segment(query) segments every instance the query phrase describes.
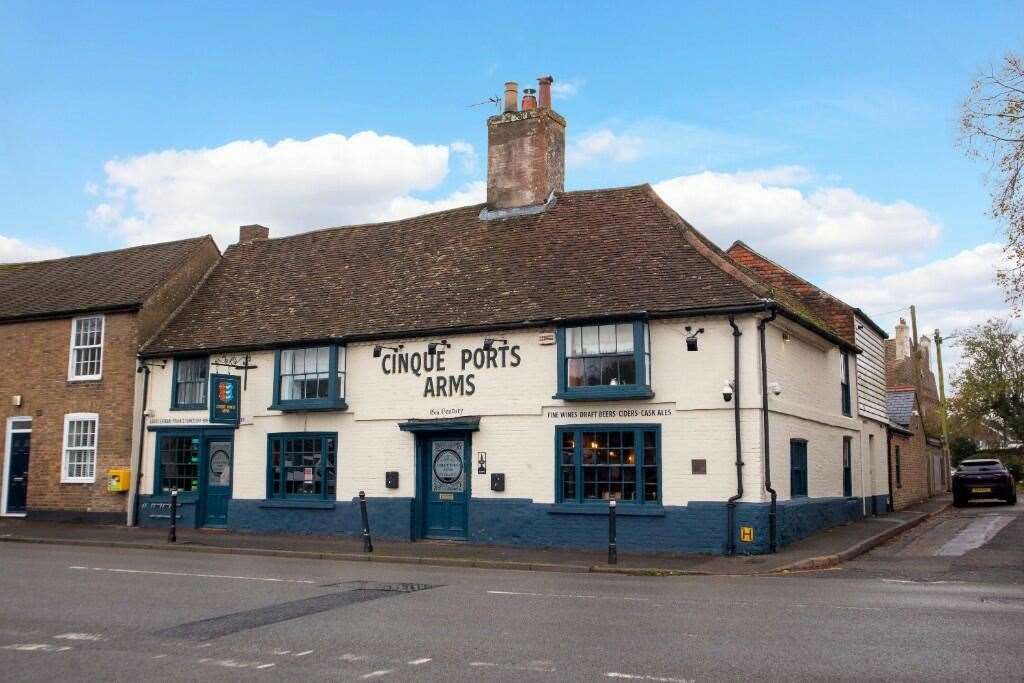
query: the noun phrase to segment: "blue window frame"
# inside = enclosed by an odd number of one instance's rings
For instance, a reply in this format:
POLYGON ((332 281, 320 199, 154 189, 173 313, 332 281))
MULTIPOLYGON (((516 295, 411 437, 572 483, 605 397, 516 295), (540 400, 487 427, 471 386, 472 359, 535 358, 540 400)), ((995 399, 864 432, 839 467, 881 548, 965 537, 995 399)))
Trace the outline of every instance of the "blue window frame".
POLYGON ((605 504, 610 500, 636 504, 661 504, 660 480, 661 446, 660 425, 611 424, 607 425, 582 425, 560 426, 556 428, 556 499, 558 503, 605 504))
POLYGON ((305 432, 273 434, 268 435, 267 497, 274 499, 313 500, 336 500, 337 459, 337 433, 321 433, 305 432))
POLYGON ((791 498, 800 497, 806 497, 808 493, 807 458, 808 446, 807 441, 802 439, 792 439, 790 443, 790 450, 791 484, 790 495, 791 498))
POLYGON ((841 404, 842 414, 846 416, 852 416, 850 377, 850 360, 848 351, 841 351, 841 404))
POLYGON ((318 410, 345 410, 345 348, 337 345, 322 346, 285 349, 275 352, 275 379, 273 391, 273 403, 269 409, 287 411, 318 410))
POLYGON ((209 357, 175 358, 173 365, 173 372, 171 410, 202 410, 207 408, 207 401, 209 378, 209 357))
POLYGON ((157 480, 154 492, 155 495, 167 494, 176 489, 184 495, 198 493, 199 488, 202 446, 202 432, 181 431, 157 433, 156 466, 157 480))
POLYGON ((852 490, 852 437, 847 436, 843 438, 843 495, 849 497, 853 495, 852 490))
POLYGON ((651 358, 649 329, 645 321, 636 320, 627 322, 561 327, 556 332, 558 356, 558 390, 554 398, 568 400, 614 399, 636 399, 653 397, 650 379, 651 358))

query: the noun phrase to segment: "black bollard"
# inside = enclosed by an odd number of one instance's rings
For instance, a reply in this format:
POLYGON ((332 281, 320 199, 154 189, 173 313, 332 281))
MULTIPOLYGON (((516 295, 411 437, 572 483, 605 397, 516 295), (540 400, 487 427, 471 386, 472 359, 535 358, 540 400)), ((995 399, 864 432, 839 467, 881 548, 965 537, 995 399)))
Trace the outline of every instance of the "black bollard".
POLYGON ((365 492, 360 490, 359 495, 359 499, 362 525, 363 551, 367 553, 372 553, 373 549, 368 520, 367 506, 365 492))
POLYGON ((609 533, 608 556, 608 564, 612 565, 617 564, 616 519, 616 500, 609 500, 609 533))
POLYGON ((170 516, 170 522, 168 538, 169 543, 176 543, 176 525, 178 505, 178 491, 175 489, 171 491, 170 516))

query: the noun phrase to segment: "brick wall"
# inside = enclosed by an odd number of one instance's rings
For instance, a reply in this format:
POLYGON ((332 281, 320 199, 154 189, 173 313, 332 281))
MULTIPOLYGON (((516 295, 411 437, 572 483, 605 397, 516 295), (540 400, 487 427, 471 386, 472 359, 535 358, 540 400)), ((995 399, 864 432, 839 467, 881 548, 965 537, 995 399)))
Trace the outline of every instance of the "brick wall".
POLYGON ((106 472, 109 467, 129 467, 131 452, 137 327, 134 313, 107 313, 105 319, 102 380, 73 382, 67 380, 70 348, 71 318, 0 325, 0 419, 16 416, 27 416, 33 419, 27 505, 29 516, 61 510, 79 513, 124 513, 126 495, 106 492, 106 472), (98 413, 99 417, 95 484, 60 483, 63 445, 64 415, 78 412, 98 413), (23 403, 19 408, 12 405, 13 395, 22 395, 23 403))
POLYGON ((890 454, 892 465, 892 479, 893 505, 895 510, 903 509, 929 497, 928 472, 928 448, 921 419, 918 415, 914 415, 910 426, 913 436, 907 437, 895 434, 891 437, 890 454), (895 449, 896 445, 900 447, 901 459, 901 486, 897 486, 895 449))

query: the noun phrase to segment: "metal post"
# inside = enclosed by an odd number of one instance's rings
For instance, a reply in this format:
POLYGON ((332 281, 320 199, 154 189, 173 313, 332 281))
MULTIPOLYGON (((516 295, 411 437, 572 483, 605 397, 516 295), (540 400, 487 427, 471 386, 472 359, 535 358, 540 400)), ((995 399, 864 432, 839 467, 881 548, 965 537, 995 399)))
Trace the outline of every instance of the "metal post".
POLYGON ((169 543, 176 543, 176 525, 178 506, 178 490, 174 488, 171 492, 170 522, 168 538, 169 543))
POLYGON ((359 493, 359 500, 362 525, 363 551, 367 553, 372 553, 373 549, 368 520, 367 506, 365 492, 361 490, 359 493))
MULTIPOLYGON (((951 456, 948 431, 948 415, 947 404, 944 387, 944 373, 942 361, 942 353, 941 348, 943 339, 940 334, 940 330, 936 329, 934 335, 936 346, 936 359, 938 375, 938 385, 940 397, 941 411, 941 422, 943 441, 944 461, 943 481, 948 483, 951 466, 951 456)), ((949 490, 949 485, 947 485, 945 490, 949 490)))
POLYGON ((617 504, 615 500, 609 500, 609 533, 608 556, 608 564, 614 565, 617 564, 616 519, 616 508, 617 504))

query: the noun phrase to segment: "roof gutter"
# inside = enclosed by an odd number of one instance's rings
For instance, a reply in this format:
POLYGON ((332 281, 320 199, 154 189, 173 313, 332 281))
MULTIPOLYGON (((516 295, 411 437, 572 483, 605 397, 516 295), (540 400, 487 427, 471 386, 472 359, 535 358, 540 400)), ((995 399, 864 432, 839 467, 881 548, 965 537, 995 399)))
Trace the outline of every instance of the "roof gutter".
POLYGON ((141 308, 141 304, 124 304, 109 306, 99 306, 34 314, 27 314, 18 316, 0 317, 0 324, 7 324, 36 321, 63 319, 85 314, 124 312, 138 312, 141 308))

